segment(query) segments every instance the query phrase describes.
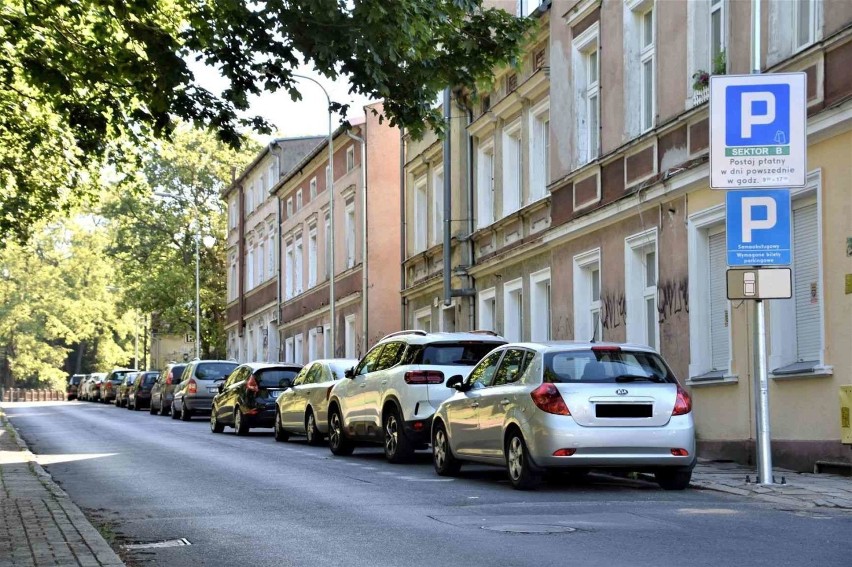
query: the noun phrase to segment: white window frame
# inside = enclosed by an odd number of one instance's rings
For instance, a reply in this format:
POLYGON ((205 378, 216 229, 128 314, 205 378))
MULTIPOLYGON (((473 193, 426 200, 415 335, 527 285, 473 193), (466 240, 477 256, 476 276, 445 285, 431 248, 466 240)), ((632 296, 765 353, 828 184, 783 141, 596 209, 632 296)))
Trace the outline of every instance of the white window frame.
POLYGON ((299 234, 294 237, 294 276, 293 280, 294 284, 294 295, 300 295, 304 290, 304 274, 303 270, 304 264, 304 250, 302 240, 302 235, 299 234))
POLYGON ((547 186, 549 178, 549 126, 550 122, 549 111, 549 99, 546 99, 530 110, 529 177, 529 195, 528 202, 532 203, 541 199, 547 195, 547 186))
POLYGON ((480 140, 477 150, 477 228, 483 228, 489 226, 494 222, 494 175, 495 163, 493 138, 485 140, 480 140))
POLYGON ((533 273, 529 275, 530 285, 530 340, 534 342, 549 341, 552 337, 552 300, 551 271, 549 267, 533 273))
POLYGON ((330 341, 331 339, 330 324, 323 324, 323 351, 322 358, 330 358, 334 357, 334 355, 330 341))
POLYGON ((523 284, 523 278, 518 278, 507 282, 503 286, 503 330, 502 335, 510 342, 521 342, 525 335, 524 331, 525 319, 523 284))
POLYGON ((355 151, 354 145, 350 145, 346 151, 346 171, 349 172, 355 169, 355 151))
POLYGON ((640 67, 640 132, 647 132, 655 126, 656 120, 656 14, 656 6, 652 3, 650 8, 644 10, 638 14, 640 43, 639 48, 640 57, 639 61, 640 67), (651 18, 651 43, 645 44, 645 18, 649 13, 651 18), (646 84, 647 79, 644 68, 650 63, 651 72, 650 85, 646 84), (650 104, 650 116, 646 116, 646 108, 650 104))
POLYGON ((432 311, 431 307, 424 307, 414 312, 413 317, 414 329, 419 329, 428 332, 432 332, 432 311))
POLYGON ((574 98, 575 134, 577 141, 575 152, 575 162, 578 167, 597 159, 600 153, 600 56, 599 23, 597 21, 572 41, 572 57, 574 98), (596 67, 595 80, 590 79, 589 57, 593 51, 596 55, 595 61, 596 67), (594 99, 596 104, 589 104, 594 99), (596 126, 592 127, 593 122, 596 126))
POLYGON ((515 212, 521 208, 523 202, 523 146, 521 122, 519 118, 504 127, 502 133, 502 216, 505 217, 515 212))
POLYGON ((332 254, 331 245, 331 226, 330 215, 327 210, 324 215, 324 220, 323 224, 324 228, 324 271, 326 280, 330 280, 331 270, 331 258, 332 254))
POLYGON ((265 270, 266 255, 265 244, 262 239, 257 246, 256 258, 257 262, 257 284, 263 283, 266 279, 266 268, 265 270))
POLYGON ((793 10, 793 19, 794 25, 793 42, 794 52, 805 49, 813 44, 817 38, 819 26, 818 15, 820 2, 816 0, 807 0, 804 2, 796 1, 793 10), (807 8, 809 20, 806 31, 807 35, 806 41, 800 43, 799 39, 800 33, 803 32, 799 9, 803 6, 807 8))
POLYGON ((429 218, 428 211, 429 198, 428 197, 428 180, 426 175, 422 175, 415 178, 413 189, 413 220, 412 227, 413 231, 412 246, 412 253, 416 254, 426 250, 428 243, 429 218))
POLYGON ((275 229, 270 226, 267 244, 267 260, 269 276, 271 278, 275 275, 276 265, 276 254, 275 252, 276 246, 275 229))
POLYGON ((354 201, 345 204, 345 223, 346 269, 354 268, 356 261, 357 235, 355 208, 354 201))
POLYGON ((229 229, 236 229, 238 220, 238 199, 231 199, 229 203, 229 229))
POLYGON ((285 339, 285 362, 293 363, 295 362, 294 343, 294 337, 291 336, 285 339))
POLYGON ((709 32, 708 39, 709 46, 706 71, 712 74, 713 61, 715 57, 714 52, 718 47, 718 53, 726 52, 727 44, 727 0, 709 0, 709 18, 707 23, 709 32), (713 30, 713 15, 718 12, 719 13, 720 31, 720 41, 719 45, 714 45, 713 30))
POLYGON ((308 333, 308 363, 318 359, 317 344, 317 338, 318 334, 316 328, 312 327, 308 333))
POLYGON ((312 201, 317 197, 317 177, 315 176, 309 181, 309 196, 312 201))
POLYGON ((255 285, 255 268, 254 251, 252 247, 248 251, 246 264, 247 268, 246 287, 247 291, 253 289, 255 285))
POLYGON ((659 279, 659 257, 657 243, 657 227, 642 232, 625 238, 625 293, 627 318, 626 323, 626 337, 628 342, 648 345, 659 352, 660 346, 659 321, 657 315, 657 287, 659 279), (654 286, 647 286, 647 257, 649 253, 654 253, 654 286), (648 330, 649 324, 647 310, 647 303, 648 299, 653 299, 654 305, 653 336, 648 338, 648 330))
POLYGON ((690 352, 689 375, 692 379, 715 371, 721 373, 720 380, 736 378, 731 376, 731 361, 733 356, 732 325, 732 315, 731 302, 727 303, 728 323, 728 363, 725 368, 713 370, 710 309, 710 288, 707 276, 710 264, 709 251, 709 234, 721 226, 724 230, 725 217, 725 205, 721 204, 690 215, 687 225, 688 237, 688 292, 691 299, 689 307, 689 334, 690 352))
POLYGON ((254 203, 253 186, 248 186, 247 191, 246 189, 244 193, 245 201, 245 213, 247 217, 251 211, 252 212, 254 208, 254 203))
POLYGON ((308 252, 308 261, 309 265, 308 276, 308 287, 309 289, 313 287, 317 284, 317 231, 315 226, 309 229, 308 252))
POLYGON ((599 275, 599 295, 603 291, 603 276, 600 247, 586 252, 573 256, 573 278, 574 328, 574 340, 583 341, 589 341, 594 335, 598 340, 604 335, 600 319, 601 306, 600 295, 597 301, 592 299, 593 288, 591 278, 592 271, 597 270, 599 275), (597 321, 594 320, 597 313, 597 321))
POLYGON ((293 199, 294 198, 290 197, 286 199, 286 211, 287 217, 288 219, 292 217, 294 212, 293 207, 293 199))
POLYGON ((297 212, 301 210, 303 206, 303 194, 302 189, 298 189, 296 193, 295 202, 295 211, 297 212))
POLYGON ((481 330, 497 331, 497 316, 496 293, 496 288, 493 287, 480 291, 478 295, 477 308, 477 328, 481 330))
POLYGON ((443 170, 443 166, 439 165, 432 170, 432 185, 433 197, 431 201, 434 205, 434 212, 432 216, 433 221, 432 226, 432 233, 431 244, 436 245, 443 242, 444 209, 443 170))
POLYGON ((293 243, 292 240, 288 240, 286 244, 285 259, 285 299, 291 299, 294 295, 294 275, 295 263, 293 243))
POLYGON ((349 314, 344 319, 344 342, 345 358, 355 358, 356 352, 356 314, 349 314))
POLYGON ((294 336, 294 358, 293 362, 297 364, 303 364, 303 360, 304 340, 303 334, 300 333, 294 336))

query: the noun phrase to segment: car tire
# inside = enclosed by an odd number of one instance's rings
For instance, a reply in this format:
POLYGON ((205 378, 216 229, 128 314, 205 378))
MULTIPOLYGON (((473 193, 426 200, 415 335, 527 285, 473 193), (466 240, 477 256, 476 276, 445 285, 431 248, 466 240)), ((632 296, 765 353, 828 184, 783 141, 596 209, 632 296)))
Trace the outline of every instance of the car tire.
POLYGON ((509 436, 506 442, 505 451, 507 465, 508 475, 510 482, 515 489, 522 490, 530 490, 535 488, 540 483, 541 477, 539 471, 535 470, 530 458, 527 447, 522 435, 519 431, 515 430, 509 436))
POLYGON ((181 417, 179 412, 177 412, 173 404, 172 403, 170 415, 173 420, 177 420, 181 417))
POLYGON ((135 411, 139 411, 141 409, 138 404, 138 401, 134 402, 133 410, 135 411))
POLYGON ((343 425, 343 420, 339 409, 335 407, 329 414, 329 429, 328 444, 332 453, 337 456, 346 456, 350 455, 354 452, 355 446, 353 441, 346 437, 343 425))
POLYGON ((281 422, 281 418, 280 411, 276 411, 276 415, 274 425, 274 435, 275 441, 280 442, 284 442, 288 441, 290 436, 288 432, 284 429, 281 422))
POLYGON ((438 421, 433 430, 432 449, 433 447, 433 462, 436 473, 440 476, 454 476, 458 474, 461 468, 461 462, 453 454, 451 449, 447 432, 443 423, 438 421))
POLYGON ((239 407, 236 407, 234 414, 234 431, 236 435, 240 436, 244 436, 248 435, 250 429, 239 407))
POLYGON ((191 412, 185 405, 186 404, 182 404, 180 415, 180 420, 185 421, 190 421, 192 417, 192 413, 191 412))
POLYGON ((307 440, 309 445, 316 446, 321 445, 323 441, 323 436, 317 427, 315 417, 312 409, 309 409, 305 418, 305 429, 307 440))
POLYGON ((151 415, 155 415, 156 412, 152 403, 149 403, 149 414, 151 415))
POLYGON ((224 425, 219 422, 216 416, 216 410, 214 407, 211 414, 210 422, 211 432, 214 433, 224 433, 224 425))
POLYGON ((170 414, 169 408, 172 406, 165 406, 164 400, 161 399, 159 410, 159 415, 164 416, 166 416, 170 414))
POLYGON ((665 490, 683 490, 689 487, 692 474, 692 469, 681 469, 676 469, 661 470, 655 472, 655 479, 660 487, 665 490))
POLYGON ((414 450, 409 440, 405 434, 402 421, 396 408, 394 408, 387 412, 383 419, 383 425, 385 456, 389 462, 396 464, 409 462, 413 456, 414 450))

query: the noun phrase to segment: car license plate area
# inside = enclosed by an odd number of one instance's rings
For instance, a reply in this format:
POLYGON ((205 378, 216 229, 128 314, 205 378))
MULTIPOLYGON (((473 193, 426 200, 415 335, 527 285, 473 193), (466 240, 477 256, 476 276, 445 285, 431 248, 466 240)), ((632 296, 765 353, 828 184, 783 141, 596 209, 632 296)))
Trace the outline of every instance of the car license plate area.
POLYGON ((218 393, 218 388, 216 387, 207 387, 208 393, 218 393))
POLYGON ((599 403, 595 405, 596 418, 648 418, 652 417, 652 404, 605 404, 599 403))
POLYGON ((272 390, 268 391, 268 396, 273 399, 277 399, 282 392, 283 391, 277 390, 272 390))

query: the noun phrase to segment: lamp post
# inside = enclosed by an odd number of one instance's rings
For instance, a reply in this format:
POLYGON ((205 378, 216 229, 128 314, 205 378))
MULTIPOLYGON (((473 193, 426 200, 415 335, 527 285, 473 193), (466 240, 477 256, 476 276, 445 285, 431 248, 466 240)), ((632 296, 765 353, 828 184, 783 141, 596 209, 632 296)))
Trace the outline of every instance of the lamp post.
POLYGON ((334 201, 333 137, 331 99, 325 87, 318 81, 312 77, 293 73, 291 77, 311 81, 320 87, 326 97, 328 106, 328 164, 329 208, 330 227, 328 236, 330 249, 329 268, 329 313, 330 319, 329 330, 332 353, 326 353, 325 357, 333 357, 336 346, 335 340, 336 332, 335 307, 335 240, 334 236, 335 230, 334 201))

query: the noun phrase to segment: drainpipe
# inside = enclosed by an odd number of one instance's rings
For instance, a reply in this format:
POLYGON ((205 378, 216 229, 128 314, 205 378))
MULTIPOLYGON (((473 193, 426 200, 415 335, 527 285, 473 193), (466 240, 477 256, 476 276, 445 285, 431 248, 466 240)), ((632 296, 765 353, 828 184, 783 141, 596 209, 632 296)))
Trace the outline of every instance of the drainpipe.
MULTIPOLYGON (((280 334, 277 327, 281 324, 281 291, 282 275, 281 248, 282 221, 281 214, 281 202, 277 194, 275 194, 276 216, 276 225, 275 244, 277 247, 276 262, 277 268, 276 272, 277 282, 277 305, 275 318, 276 322, 275 332, 279 335, 276 339, 277 350, 274 360, 280 361, 281 344, 279 344, 280 334)), ((281 164, 283 160, 279 155, 279 176, 281 169, 281 164)), ((279 180, 275 180, 276 185, 279 180)))
MULTIPOLYGON (((406 239, 407 227, 406 218, 405 165, 405 132, 404 127, 400 127, 400 146, 399 165, 400 179, 399 183, 400 191, 400 219, 401 223, 400 242, 400 289, 405 290, 405 275, 406 239)), ((400 329, 406 329, 406 302, 405 297, 401 294, 401 318, 400 329)))
POLYGON ((451 90, 447 86, 444 90, 443 103, 443 108, 445 128, 443 146, 444 179, 443 196, 444 219, 443 234, 443 284, 444 306, 450 306, 452 302, 451 297, 451 214, 452 209, 451 196, 451 131, 451 90))
POLYGON ((365 346, 369 344, 368 325, 368 250, 367 225, 367 199, 366 150, 365 139, 353 134, 348 129, 346 133, 349 138, 360 144, 361 166, 361 200, 362 222, 362 323, 363 343, 365 346))
MULTIPOLYGON (((466 162, 466 179, 468 191, 467 216, 468 226, 467 245, 468 243, 468 270, 474 267, 475 245, 472 235, 474 231, 474 203, 475 195, 473 179, 473 137, 470 133, 469 129, 466 129, 467 133, 466 162)), ((472 330, 476 329, 476 323, 475 314, 476 304, 475 295, 470 296, 469 317, 469 329, 472 330)), ((470 289, 475 289, 474 277, 468 273, 468 284, 470 289)), ((473 121, 473 110, 468 108, 468 127, 473 121)))

